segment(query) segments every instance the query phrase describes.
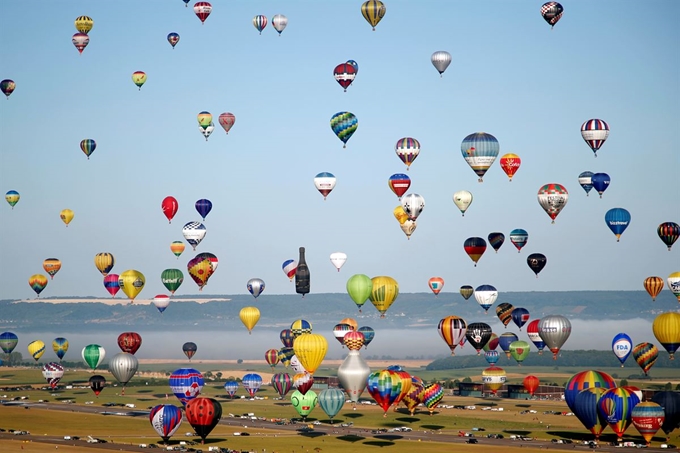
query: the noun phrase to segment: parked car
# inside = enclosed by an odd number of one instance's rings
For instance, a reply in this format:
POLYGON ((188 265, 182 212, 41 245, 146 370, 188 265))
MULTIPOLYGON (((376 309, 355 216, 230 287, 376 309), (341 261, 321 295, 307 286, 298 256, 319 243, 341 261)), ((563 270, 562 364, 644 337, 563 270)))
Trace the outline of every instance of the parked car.
POLYGON ((471 444, 477 444, 478 442, 479 441, 475 438, 468 438, 466 441, 466 443, 471 444))

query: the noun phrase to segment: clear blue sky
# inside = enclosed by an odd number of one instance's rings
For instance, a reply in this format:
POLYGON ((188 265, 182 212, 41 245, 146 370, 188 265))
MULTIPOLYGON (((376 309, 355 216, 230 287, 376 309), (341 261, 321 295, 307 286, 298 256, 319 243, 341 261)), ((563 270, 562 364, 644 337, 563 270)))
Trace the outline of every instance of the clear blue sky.
POLYGON ((680 220, 678 178, 680 113, 679 2, 563 1, 565 15, 552 31, 538 12, 543 1, 386 1, 387 13, 374 32, 360 14, 361 1, 212 1, 213 12, 203 25, 182 1, 109 1, 8 3, 0 17, 0 79, 13 79, 18 87, 8 100, 0 99, 0 190, 18 190, 22 198, 13 210, 5 202, 0 208, 0 298, 34 298, 27 281, 30 275, 41 272, 44 258, 60 258, 64 266, 41 296, 108 296, 92 260, 97 252, 112 252, 117 260, 113 273, 136 268, 148 279, 140 300, 166 292, 159 278, 165 268, 183 269, 186 281, 176 294, 197 294, 185 265, 199 251, 216 253, 221 263, 204 291, 208 295, 246 293, 247 280, 257 276, 266 282, 265 294, 292 294, 295 288, 282 273, 281 264, 306 246, 313 293, 344 292, 347 279, 357 273, 394 276, 403 292, 428 292, 427 280, 434 275, 445 278, 444 292, 457 292, 461 285, 491 284, 501 291, 640 290, 645 277, 680 271, 680 243, 669 253, 655 231, 660 222, 680 220), (391 213, 399 201, 386 185, 390 174, 407 172, 393 150, 400 137, 415 137, 423 149, 409 171, 412 189, 427 201, 412 238, 408 241, 391 213), (515 152, 524 162, 511 184, 496 161, 480 183, 459 152, 462 138, 478 130, 491 133, 500 141, 500 154, 515 152), (211 199, 214 208, 205 221, 207 236, 194 253, 189 246, 178 261, 168 248, 186 222, 200 219, 193 205, 200 198, 211 199), (566 186, 571 198, 553 226, 536 199, 538 188, 551 181, 566 186), (476 268, 462 249, 465 238, 503 231, 507 241, 497 254, 489 247, 476 268), (595 117, 609 122, 611 134, 596 158, 580 136, 582 122, 595 117), (199 132, 196 114, 234 112, 237 120, 228 137, 218 125, 207 143, 199 132), (357 115, 360 126, 345 148, 328 126, 332 115, 345 109, 357 115), (601 200, 593 190, 588 198, 576 180, 582 171, 608 172, 612 183, 601 200), (619 243, 604 223, 604 213, 615 206, 629 209, 633 220, 619 243), (71 41, 74 19, 82 14, 95 19, 88 46, 80 56, 71 41), (359 62, 358 77, 345 93, 332 77, 333 67, 350 59, 359 62), (280 38, 269 24, 260 36, 251 23, 254 15, 286 14, 290 22, 280 38), (325 202, 312 183, 315 174, 326 171, 336 175, 338 184, 325 202), (454 58, 442 79, 432 65, 429 56, 439 49, 449 51, 454 58), (475 198, 464 218, 451 200, 453 192, 470 190, 475 198), (528 245, 519 254, 506 238, 514 227, 529 231, 528 245), (549 262, 537 280, 525 262, 527 255, 545 253, 549 262), (180 210, 170 225, 159 207, 167 194, 179 199, 180 210), (82 138, 96 139, 97 148, 88 161, 78 146, 82 138), (339 274, 328 259, 336 251, 345 252, 349 258, 339 274), (140 92, 132 82, 131 73, 145 70, 148 80, 140 92), (76 216, 67 229, 58 216, 62 209, 71 208, 76 216), (174 51, 165 38, 172 31, 181 35, 174 51))

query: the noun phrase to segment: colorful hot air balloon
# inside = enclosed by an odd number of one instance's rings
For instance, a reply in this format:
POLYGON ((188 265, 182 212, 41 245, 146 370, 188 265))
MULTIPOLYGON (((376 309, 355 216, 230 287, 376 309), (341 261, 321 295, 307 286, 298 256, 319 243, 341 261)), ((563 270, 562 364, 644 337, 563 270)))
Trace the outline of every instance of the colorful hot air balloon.
POLYGON ((630 213, 626 209, 620 208, 613 208, 608 211, 605 215, 605 222, 609 228, 615 235, 617 238, 617 242, 619 242, 621 234, 624 232, 630 223, 631 217, 630 213))
POLYGON ((211 122, 207 127, 205 127, 199 126, 199 132, 205 137, 206 141, 207 142, 210 135, 211 135, 215 128, 214 123, 211 122))
POLYGON ((201 1, 194 4, 193 8, 194 12, 201 22, 204 23, 212 11, 212 7, 210 3, 201 1))
POLYGON ((169 305, 170 301, 170 297, 166 295, 161 294, 157 294, 152 300, 152 304, 157 308, 160 313, 163 313, 165 310, 169 305))
POLYGON ((0 347, 4 353, 9 355, 14 350, 18 343, 18 336, 11 332, 4 332, 0 334, 0 347))
POLYGON ((108 274, 103 280, 104 287, 109 293, 113 298, 120 289, 119 280, 119 274, 108 274))
POLYGON ((301 417, 305 420, 306 418, 316 406, 318 402, 318 398, 317 394, 313 391, 309 391, 304 394, 297 390, 291 395, 291 404, 301 417))
POLYGON ((668 352, 672 361, 674 358, 674 354, 679 347, 680 349, 680 314, 676 312, 666 312, 657 315, 653 322, 652 328, 654 336, 668 352))
POLYGON ((511 242, 517 248, 518 254, 525 245, 528 241, 528 234, 526 230, 522 229, 515 229, 510 232, 509 238, 511 242))
POLYGON ((51 362, 44 365, 42 369, 42 374, 45 379, 52 389, 55 389, 58 383, 64 375, 64 369, 62 365, 55 362, 51 362))
POLYGON ((490 285, 480 285, 474 290, 474 294, 475 298, 481 307, 487 312, 496 300, 498 296, 498 292, 496 288, 490 285))
POLYGON ((16 87, 16 85, 14 81, 10 79, 5 79, 1 81, 0 82, 0 90, 4 94, 5 94, 7 99, 9 99, 9 96, 12 94, 16 87))
POLYGON ((664 222, 657 227, 657 232, 659 237, 667 246, 669 251, 671 251, 672 246, 677 240, 680 235, 680 225, 674 222, 664 222))
POLYGON ((89 37, 87 34, 81 33, 80 32, 75 34, 72 37, 72 42, 73 44, 79 52, 81 55, 85 48, 89 43, 89 37))
POLYGON ((167 196, 162 200, 161 207, 163 213, 166 217, 170 223, 176 214, 178 210, 178 203, 176 199, 171 196, 167 196))
POLYGON ((248 281, 246 287, 253 297, 256 298, 264 291, 265 287, 265 283, 262 279, 258 278, 253 278, 248 281))
POLYGON ((482 238, 478 237, 470 237, 464 241, 463 247, 465 251, 473 262, 475 267, 476 267, 479 260, 484 253, 487 247, 486 241, 482 238))
POLYGON ((613 379, 609 374, 600 371, 590 370, 586 370, 575 374, 566 382, 564 393, 565 401, 572 412, 575 412, 575 402, 578 394, 583 390, 593 388, 611 389, 616 387, 616 384, 613 379))
POLYGON ((594 156, 597 157, 597 152, 604 143, 609 134, 609 126, 605 121, 598 119, 590 119, 582 124, 581 129, 581 134, 584 140, 592 150, 594 152, 594 156))
POLYGON ((52 344, 53 350, 61 362, 67 351, 69 347, 69 343, 67 339, 62 337, 58 337, 53 340, 52 344))
POLYGON ((547 23, 551 25, 551 30, 555 24, 559 21, 563 14, 563 8, 561 4, 555 1, 551 1, 543 4, 541 7, 540 11, 543 18, 547 23))
POLYGON ((126 270, 119 275, 119 284, 120 288, 128 297, 132 304, 134 300, 144 287, 145 283, 145 278, 143 274, 136 270, 126 270))
POLYGON ((498 344, 506 355, 508 359, 511 357, 511 353, 510 346, 513 342, 518 341, 517 335, 511 332, 505 332, 498 337, 498 344))
POLYGON ((385 418, 389 408, 401 393, 402 382, 400 376, 395 371, 384 369, 370 374, 367 379, 366 389, 377 403, 384 411, 385 418))
POLYGON ((126 352, 134 355, 141 346, 142 342, 142 338, 138 333, 134 332, 124 332, 119 335, 117 339, 117 343, 122 352, 126 352))
POLYGON ((664 287, 664 282, 662 278, 657 276, 652 276, 646 278, 643 283, 645 289, 652 298, 653 302, 664 287))
POLYGON ((568 200, 568 192, 562 185, 554 183, 544 184, 539 190, 537 196, 540 207, 541 206, 552 220, 552 223, 555 223, 555 219, 560 212, 565 207, 568 200))
POLYGON ((375 337, 375 333, 374 329, 368 326, 362 326, 357 329, 357 332, 363 333, 364 335, 364 346, 366 349, 368 345, 372 342, 375 337))
POLYGON ((528 375, 523 379, 522 383, 525 389, 532 397, 538 388, 540 385, 540 379, 537 377, 532 375, 528 375))
POLYGON ((172 294, 180 287, 184 280, 184 276, 181 270, 172 268, 174 269, 165 269, 161 274, 161 281, 165 288, 172 294))
POLYGON ((241 321, 248 330, 249 334, 251 334, 252 330, 259 320, 260 318, 260 310, 256 307, 243 307, 239 313, 239 317, 241 321))
POLYGON ((356 274, 348 279, 346 286, 347 293, 357 306, 360 312, 364 304, 370 297, 373 287, 373 283, 370 277, 363 274, 356 274))
POLYGON ((238 381, 232 380, 228 380, 224 385, 225 390, 232 400, 239 386, 238 381))
POLYGON ((471 204, 473 200, 473 196, 472 193, 466 190, 462 190, 454 193, 452 198, 454 203, 458 208, 461 212, 463 217, 468 208, 471 204))
POLYGON ((680 272, 674 272, 669 275, 667 279, 667 284, 670 290, 676 297, 679 303, 680 301, 680 272))
POLYGON ((499 232, 493 232, 489 234, 487 238, 489 243, 495 251, 497 253, 500 248, 503 244, 505 239, 505 235, 503 233, 499 232))
POLYGON ((253 373, 249 373, 244 375, 242 379, 242 384, 250 396, 253 397, 257 391, 258 391, 262 384, 262 378, 259 374, 253 373))
POLYGON ((365 342, 365 337, 362 332, 354 331, 345 332, 343 338, 342 336, 342 341, 343 345, 347 347, 351 352, 353 350, 357 351, 361 349, 365 342))
POLYGON ((339 112, 331 117, 330 124, 333 131, 336 135, 343 143, 343 148, 346 148, 346 143, 356 131, 358 126, 358 121, 356 116, 349 112, 339 112))
POLYGON ((74 212, 70 209, 65 209, 60 212, 60 217, 61 219, 67 227, 74 217, 74 212))
POLYGON ((623 333, 619 333, 614 336, 612 343, 612 349, 617 358, 621 363, 621 367, 624 367, 624 363, 631 353, 633 346, 631 338, 627 334, 623 333))
MULTIPOLYGON (((335 338, 340 344, 344 346, 344 338, 346 334, 353 331, 353 327, 348 324, 344 323, 337 323, 333 329, 333 333, 335 338)), ((362 342, 363 344, 363 339, 362 342)))
POLYGON ((282 399, 293 387, 293 382, 291 376, 287 373, 280 373, 272 375, 271 382, 272 387, 275 389, 282 399))
POLYGON ((255 15, 252 21, 253 25, 258 31, 260 35, 262 31, 266 26, 268 22, 266 16, 262 15, 255 15))
POLYGON ((648 372, 655 363, 658 358, 658 349, 654 344, 646 342, 637 344, 633 349, 632 352, 634 358, 636 362, 644 372, 645 376, 647 376, 648 372))
POLYGON ((617 387, 610 389, 603 393, 598 402, 598 411, 606 420, 608 424, 617 436, 617 440, 620 442, 626 430, 629 426, 631 422, 632 409, 640 402, 639 397, 634 393, 623 387, 617 387))
POLYGON ((280 339, 284 347, 288 347, 292 348, 293 342, 295 337, 291 329, 283 329, 280 333, 280 339))
POLYGON ((149 419, 152 426, 165 443, 169 442, 170 437, 176 433, 180 426, 182 421, 182 413, 181 409, 173 405, 157 405, 150 410, 149 419))
POLYGON ((440 277, 433 277, 428 280, 428 285, 433 293, 434 293, 436 297, 441 291, 444 285, 444 279, 440 277))
POLYGON ((35 291, 37 298, 47 285, 48 281, 47 277, 41 274, 33 274, 28 280, 29 286, 35 291))
POLYGON ((493 395, 496 395, 498 390, 502 387, 506 380, 506 374, 503 368, 492 365, 492 366, 482 371, 482 380, 483 384, 490 390, 493 395))
POLYGON ((500 165, 502 169, 508 177, 510 182, 512 181, 512 178, 519 168, 521 164, 521 160, 520 157, 513 153, 509 153, 504 155, 500 159, 500 165))
POLYGON ((219 422, 222 415, 222 406, 217 400, 212 398, 198 397, 188 402, 185 407, 185 413, 187 420, 193 428, 196 434, 201 437, 201 443, 204 444, 206 438, 219 422))
POLYGON ((523 326, 529 321, 530 317, 530 312, 525 308, 521 307, 517 307, 512 310, 511 317, 512 315, 512 320, 518 327, 520 331, 523 326))
POLYGON ((405 137, 398 140, 395 146, 395 151, 397 155, 406 165, 408 170, 410 166, 418 156, 420 152, 420 145, 419 141, 413 138, 409 137, 405 137))
POLYGON ((512 312, 514 309, 513 305, 508 303, 500 303, 496 308, 496 312, 497 316, 502 323, 506 328, 512 319, 512 312))
POLYGON ((588 197, 588 195, 590 191, 593 187, 592 183, 592 179, 593 173, 589 171, 586 171, 579 174, 578 181, 579 183, 586 193, 588 197))
POLYGON ((141 87, 146 83, 147 77, 146 73, 142 71, 135 71, 132 75, 132 79, 134 84, 139 87, 138 88, 140 92, 141 91, 141 87))
POLYGON ((375 31, 375 28, 384 16, 386 12, 386 8, 383 2, 378 0, 368 0, 362 4, 361 9, 362 15, 367 22, 372 26, 372 30, 375 31))
POLYGON ((455 353, 455 349, 461 341, 465 338, 467 329, 467 324, 464 319, 457 316, 448 316, 440 320, 437 328, 440 336, 450 348, 452 357, 455 353))
POLYGON ((283 262, 282 267, 283 272, 288 276, 289 280, 292 282, 296 272, 297 266, 297 261, 292 259, 290 259, 283 262))
POLYGON ((268 349, 270 350, 265 351, 265 361, 269 364, 272 369, 273 370, 276 365, 279 361, 278 354, 278 350, 274 349, 268 349))
POLYGON ((316 188, 322 195, 326 201, 326 198, 334 188, 336 184, 336 177, 332 173, 326 172, 321 172, 315 176, 313 181, 316 188))
POLYGON ((404 195, 411 185, 411 181, 409 176, 405 174, 398 173, 391 176, 388 181, 388 186, 399 199, 404 195))
POLYGON ((485 352, 494 351, 496 350, 499 344, 499 339, 498 335, 492 332, 490 337, 489 340, 486 345, 483 346, 483 349, 485 352))
POLYGON ((213 125, 213 117, 211 113, 206 111, 201 111, 197 116, 197 120, 199 124, 199 127, 203 129, 207 129, 212 123, 213 125))
POLYGON ((587 429, 595 436, 595 440, 598 441, 600 435, 607 425, 607 421, 605 417, 601 415, 598 409, 598 402, 601 397, 608 389, 597 387, 591 388, 587 388, 577 393, 574 400, 573 412, 583 425, 587 429))
POLYGON ((596 173, 591 176, 591 183, 593 187, 597 191, 601 199, 603 192, 609 187, 611 179, 608 174, 604 173, 596 173))
POLYGON ((288 21, 287 17, 283 15, 279 14, 277 14, 272 17, 272 27, 278 32, 279 36, 281 35, 282 31, 286 28, 288 21))
POLYGON ((334 68, 333 73, 335 79, 338 83, 344 90, 346 92, 348 87, 349 87, 355 78, 356 74, 356 70, 352 64, 346 63, 341 63, 334 68))
POLYGON ((173 254, 179 258, 185 249, 185 244, 181 241, 173 241, 170 245, 170 249, 173 254))
POLYGON ((197 347, 196 343, 192 342, 187 342, 185 343, 184 343, 182 348, 183 352, 187 357, 190 361, 197 351, 197 347))
POLYGON ((180 40, 180 36, 177 32, 172 32, 167 35, 167 41, 169 42, 173 49, 174 49, 176 45, 179 41, 180 40))
POLYGON ((561 315, 549 315, 542 318, 538 323, 539 335, 553 354, 553 359, 556 360, 560 349, 570 336, 571 332, 571 323, 567 318, 561 315))
POLYGON ((184 406, 191 400, 197 397, 200 393, 204 385, 204 379, 202 374, 198 370, 191 368, 181 368, 173 372, 169 379, 169 385, 171 390, 184 406))
POLYGON ((102 253, 96 253, 94 260, 95 266, 100 272, 105 278, 113 267, 115 263, 115 257, 110 253, 104 252, 102 253))
POLYGON ((468 285, 464 285, 460 287, 459 292, 463 297, 466 301, 467 300, 472 296, 474 292, 474 288, 472 286, 468 285))
POLYGON ((372 290, 369 299, 371 302, 381 314, 380 318, 384 318, 386 312, 399 295, 399 286, 396 280, 387 276, 379 276, 371 279, 372 281, 372 290))
POLYGON ((483 177, 495 160, 498 155, 500 149, 498 141, 493 135, 481 132, 468 135, 461 143, 461 151, 462 155, 468 164, 479 177, 478 181, 483 183, 483 177))
POLYGON ((44 269, 52 279, 61 268, 61 261, 56 258, 48 258, 43 261, 43 267, 44 269))
POLYGON ((443 389, 440 384, 435 382, 423 388, 419 394, 419 398, 428 410, 432 416, 436 407, 441 401, 443 397, 443 389))
POLYGON ((91 389, 98 397, 101 392, 106 384, 106 380, 103 376, 99 375, 94 375, 89 378, 88 382, 91 389))
POLYGON ((182 233, 186 241, 192 246, 193 250, 197 249, 196 248, 204 238, 207 232, 206 226, 199 222, 193 221, 185 224, 182 230, 182 233))
POLYGON ((91 369, 94 370, 101 364, 104 359, 106 354, 105 349, 101 346, 97 344, 91 344, 84 347, 81 352, 81 356, 91 369))
MULTIPOLYGON (((406 235, 408 240, 410 240, 410 237, 413 233, 417 227, 417 224, 415 220, 407 220, 403 222, 405 223, 400 224, 400 227, 405 235, 406 235)), ((401 209, 401 206, 398 207, 401 209)))
POLYGON ((665 419, 664 409, 658 404, 654 402, 640 402, 632 409, 631 416, 632 423, 645 440, 649 446, 653 437, 661 427, 665 419))
POLYGON ((445 51, 437 51, 432 54, 431 58, 431 62, 435 68, 440 74, 440 77, 443 77, 443 74, 447 68, 451 64, 452 57, 450 53, 445 51))
POLYGON ((80 143, 80 148, 87 157, 89 161, 89 156, 94 152, 96 148, 96 144, 95 140, 91 139, 83 139, 80 143))
POLYGON ((487 323, 475 322, 468 325, 465 336, 467 340, 477 352, 479 356, 481 352, 490 339, 492 334, 492 329, 487 323))
POLYGON ((45 343, 40 340, 35 340, 28 344, 27 349, 29 353, 34 359, 37 362, 44 353, 45 349, 45 343))
POLYGON ((77 31, 87 35, 93 27, 94 22, 92 18, 88 16, 80 16, 75 19, 74 24, 77 31))
POLYGON ((521 367, 521 364, 526 358, 529 354, 530 350, 530 346, 528 342, 521 340, 517 340, 509 344, 509 350, 511 357, 515 359, 521 367))
POLYGON ((307 321, 303 319, 299 319, 294 321, 291 325, 290 329, 292 333, 294 338, 293 340, 301 335, 306 334, 311 334, 313 329, 312 325, 307 321))
POLYGON ((535 274, 537 279, 539 274, 547 263, 547 259, 545 255, 540 253, 532 253, 527 258, 527 263, 530 268, 535 274))
POLYGON ((225 131, 226 135, 227 134, 235 123, 235 115, 229 112, 226 112, 219 115, 218 120, 219 123, 225 131))
POLYGON ((20 194, 16 191, 15 190, 11 190, 6 193, 5 198, 5 199, 12 208, 17 204, 20 198, 20 194))

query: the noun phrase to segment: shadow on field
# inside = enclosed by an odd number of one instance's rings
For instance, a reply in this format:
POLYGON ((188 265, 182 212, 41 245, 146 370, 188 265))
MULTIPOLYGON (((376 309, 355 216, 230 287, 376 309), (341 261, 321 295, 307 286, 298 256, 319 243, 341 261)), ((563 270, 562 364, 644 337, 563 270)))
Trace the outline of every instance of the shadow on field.
POLYGON ((421 429, 422 428, 430 430, 440 430, 444 428, 446 426, 442 425, 433 425, 428 424, 424 425, 421 425, 421 429))
POLYGON ((150 389, 140 389, 142 390, 137 390, 136 393, 150 393, 154 390, 150 389))
POLYGON ((151 395, 154 396, 156 398, 165 398, 165 397, 170 395, 166 394, 159 394, 158 393, 151 395))
POLYGON ((375 446, 382 447, 391 446, 395 446, 394 442, 386 441, 367 441, 362 443, 364 444, 362 445, 375 446))
POLYGON ((524 430, 503 430, 503 432, 510 434, 518 435, 523 436, 528 436, 531 432, 532 431, 524 430))
POLYGON ((366 439, 364 438, 366 437, 350 434, 349 435, 339 436, 336 439, 347 442, 351 442, 352 443, 366 439))
POLYGON ((386 434, 383 434, 379 435, 373 436, 374 438, 385 441, 395 441, 401 439, 403 439, 403 436, 399 435, 386 434))
POLYGON ((530 408, 531 406, 531 404, 517 404, 514 406, 518 407, 523 408, 530 408))
POLYGON ((299 435, 309 438, 315 438, 319 437, 324 436, 327 434, 322 432, 317 432, 311 431, 313 432, 300 432, 299 435))
POLYGON ((362 417, 364 417, 364 414, 354 412, 342 414, 344 416, 351 419, 356 419, 362 417))
POLYGON ((284 407, 293 405, 289 402, 282 402, 280 403, 274 403, 274 405, 278 406, 282 406, 284 407))
POLYGON ((421 419, 417 417, 400 417, 395 419, 395 420, 400 421, 406 423, 414 423, 420 421, 421 419))
POLYGON ((87 391, 80 391, 78 392, 74 392, 74 395, 89 394, 89 392, 87 391))

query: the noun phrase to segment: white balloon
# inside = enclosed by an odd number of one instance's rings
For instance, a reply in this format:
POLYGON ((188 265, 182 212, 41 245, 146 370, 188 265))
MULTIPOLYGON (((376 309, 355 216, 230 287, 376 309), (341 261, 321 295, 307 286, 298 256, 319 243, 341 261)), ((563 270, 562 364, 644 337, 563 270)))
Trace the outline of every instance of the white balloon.
POLYGON ((256 298, 264 291, 265 287, 265 283, 262 279, 258 278, 251 278, 247 283, 247 288, 250 293, 256 298))
POLYGON ((207 231, 205 226, 202 223, 195 221, 185 224, 182 230, 182 234, 187 241, 193 248, 194 251, 196 247, 202 240, 205 236, 207 231))
POLYGON ((441 75, 442 75, 447 68, 450 64, 452 59, 451 54, 445 51, 437 51, 432 54, 431 58, 431 62, 441 75))
POLYGON ((345 253, 341 252, 335 252, 330 254, 330 260, 331 262, 338 271, 339 272, 341 268, 345 263, 347 259, 347 255, 345 253))
POLYGON ((418 194, 406 194, 401 200, 401 205, 404 210, 404 212, 408 215, 410 220, 416 220, 417 218, 422 212, 425 206, 425 202, 423 197, 418 194))
POLYGON ((455 205, 458 207, 464 217, 464 214, 473 201, 473 197, 472 193, 466 190, 462 190, 454 193, 452 198, 455 205))
POLYGON ((314 179, 314 184, 316 188, 323 196, 325 201, 327 196, 334 188, 336 184, 336 177, 331 173, 327 172, 323 172, 316 175, 314 179))
POLYGON ((288 20, 286 16, 279 14, 277 14, 272 17, 272 25, 274 29, 278 32, 280 37, 282 31, 286 28, 288 21, 288 20))

